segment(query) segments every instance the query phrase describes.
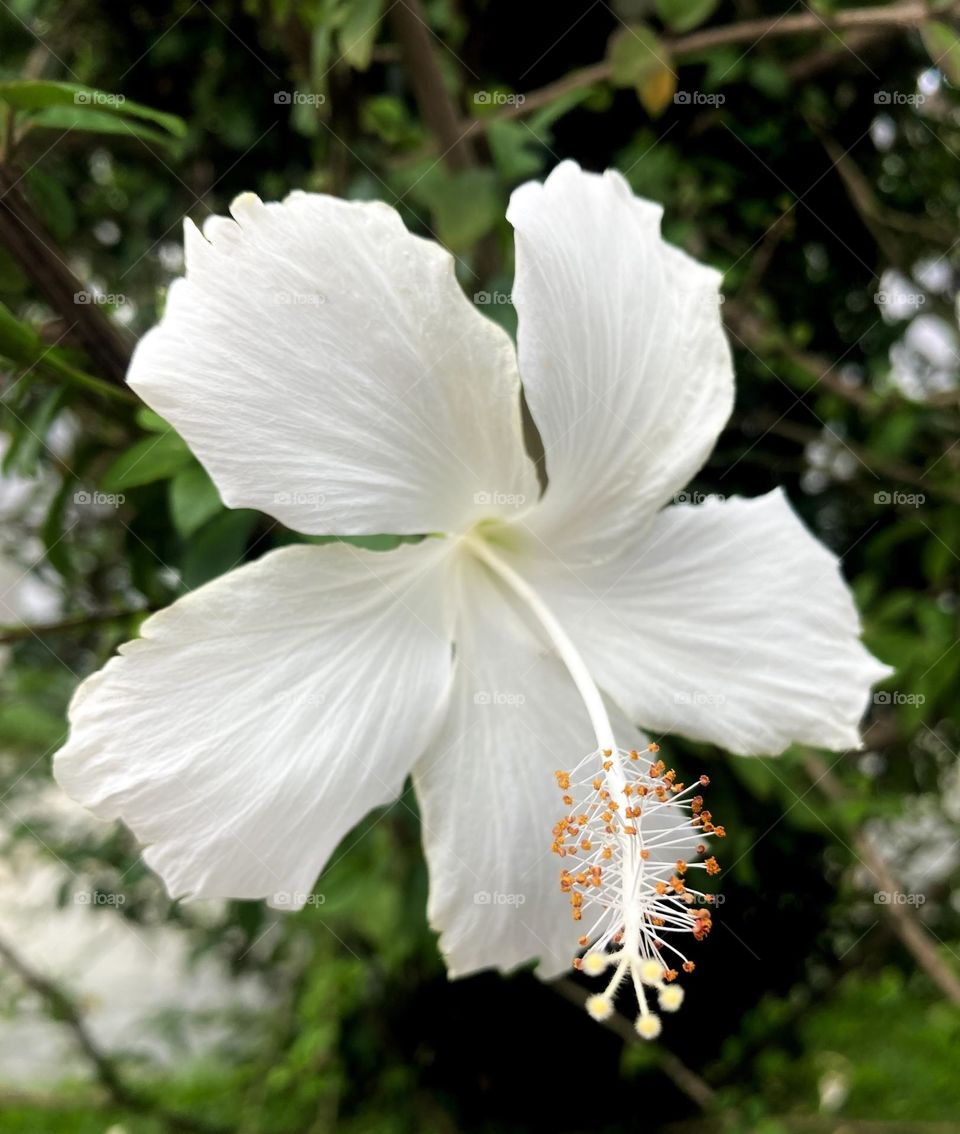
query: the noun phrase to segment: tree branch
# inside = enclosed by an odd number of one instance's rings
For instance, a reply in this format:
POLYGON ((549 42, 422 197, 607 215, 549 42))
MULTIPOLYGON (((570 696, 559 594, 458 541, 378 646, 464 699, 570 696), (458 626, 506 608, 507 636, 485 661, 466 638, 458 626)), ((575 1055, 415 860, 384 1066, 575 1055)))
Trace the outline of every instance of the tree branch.
MULTIPOLYGON (((715 1107, 717 1100, 716 1092, 695 1072, 684 1064, 678 1057, 663 1046, 657 1046, 658 1066, 690 1100, 703 1111, 710 1111, 715 1107)), ((637 1043, 641 1042, 630 1022, 617 1011, 601 1023, 616 1034, 626 1043, 637 1043)), ((572 1003, 582 1008, 589 994, 572 980, 564 978, 556 981, 552 986, 559 994, 572 1003)))
POLYGON ((390 20, 406 64, 406 68, 420 111, 429 130, 439 144, 443 161, 451 171, 457 172, 476 166, 476 154, 469 136, 471 132, 470 122, 462 122, 456 106, 448 90, 436 58, 431 33, 423 13, 420 0, 397 0, 390 10, 390 20))
POLYGON ((11 167, 0 164, 0 243, 9 250, 43 298, 65 323, 69 334, 82 346, 100 376, 110 382, 123 387, 132 348, 124 336, 97 303, 77 302, 77 295, 86 291, 59 254, 54 241, 20 189, 21 176, 11 167))
MULTIPOLYGON (((673 59, 682 60, 717 47, 771 40, 800 34, 837 33, 845 31, 886 33, 920 27, 930 16, 925 0, 906 0, 901 3, 845 11, 822 17, 811 10, 781 17, 746 20, 662 40, 665 50, 673 59)), ((572 72, 561 79, 525 94, 522 102, 504 107, 495 113, 458 124, 467 137, 486 131, 492 123, 522 118, 566 95, 609 80, 611 65, 605 60, 572 72)))
POLYGON ((226 1134, 226 1128, 169 1110, 126 1082, 113 1059, 102 1051, 92 1036, 80 1011, 73 1001, 62 989, 36 971, 5 941, 0 938, 0 957, 28 988, 38 996, 53 1019, 63 1023, 72 1033, 79 1048, 92 1067, 99 1083, 116 1105, 128 1110, 155 1116, 183 1134, 226 1134))
MULTIPOLYGON (((914 907, 891 901, 882 906, 901 942, 942 993, 955 1005, 960 1006, 960 978, 944 961, 927 931, 915 915, 914 907)), ((854 846, 857 854, 873 876, 880 889, 892 894, 900 891, 901 884, 865 833, 857 833, 854 838, 854 846)), ((805 767, 814 784, 832 802, 841 804, 848 799, 847 791, 832 771, 815 753, 807 752, 803 755, 805 767)))
POLYGON ((0 627, 0 645, 7 645, 46 635, 51 635, 87 629, 102 624, 152 613, 152 608, 143 608, 108 612, 93 613, 67 618, 57 622, 37 625, 31 625, 0 627))

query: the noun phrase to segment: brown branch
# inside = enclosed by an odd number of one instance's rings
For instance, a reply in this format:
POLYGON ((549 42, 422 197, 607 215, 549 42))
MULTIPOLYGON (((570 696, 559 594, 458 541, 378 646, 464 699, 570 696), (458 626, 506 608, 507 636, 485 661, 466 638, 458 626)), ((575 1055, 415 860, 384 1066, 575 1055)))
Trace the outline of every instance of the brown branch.
MULTIPOLYGON (((715 1107, 717 1100, 716 1092, 698 1074, 688 1067, 674 1054, 662 1046, 657 1046, 658 1066, 686 1096, 703 1111, 710 1111, 715 1107)), ((611 1030, 625 1042, 630 1044, 644 1042, 639 1039, 631 1023, 620 1013, 616 1012, 601 1023, 611 1030)), ((559 979, 551 986, 568 1001, 582 1009, 589 993, 570 979, 559 979)))
POLYGON ((725 325, 736 340, 764 360, 774 353, 779 354, 797 368, 808 372, 817 378, 810 388, 820 386, 863 410, 875 408, 877 400, 870 390, 847 384, 836 372, 836 364, 827 357, 796 348, 770 328, 764 321, 741 302, 739 297, 724 304, 723 313, 725 325))
MULTIPOLYGON (((867 45, 862 33, 883 33, 920 27, 930 17, 925 0, 906 0, 897 4, 850 10, 822 17, 811 11, 775 18, 753 19, 694 32, 683 36, 663 39, 664 51, 675 60, 692 57, 717 47, 771 40, 801 34, 856 32, 861 48, 867 45)), ((487 130, 492 123, 525 117, 564 96, 609 80, 611 65, 605 60, 572 72, 561 79, 524 94, 522 102, 504 107, 495 113, 459 124, 459 130, 470 136, 487 130)))
MULTIPOLYGON (((927 481, 925 472, 903 462, 878 457, 867 448, 843 438, 842 445, 852 455, 865 466, 889 479, 916 487, 931 495, 960 504, 960 490, 939 483, 927 481)), ((804 445, 824 441, 824 432, 819 429, 807 427, 783 419, 777 420, 771 414, 751 416, 751 421, 767 432, 804 445)))
MULTIPOLYGON (((915 915, 914 908, 891 900, 881 907, 890 920, 892 927, 908 951, 933 982, 954 1005, 960 1006, 960 978, 944 961, 927 931, 915 915)), ((853 840, 856 853, 873 876, 879 888, 891 894, 900 892, 901 884, 865 833, 857 833, 853 840)), ((804 756, 804 763, 808 774, 814 783, 831 802, 841 804, 847 801, 848 795, 842 784, 832 771, 815 753, 807 752, 804 756)))
POLYGON ((113 612, 103 612, 81 615, 46 624, 0 627, 0 645, 6 645, 28 640, 32 638, 87 629, 102 624, 151 613, 153 609, 148 607, 140 609, 131 609, 113 612))
POLYGON ((97 303, 78 302, 76 296, 87 291, 59 254, 53 239, 21 190, 21 176, 14 168, 0 164, 0 243, 7 248, 46 302, 60 317, 69 329, 69 335, 85 350, 99 376, 122 387, 132 349, 126 338, 97 303))
POLYGON ((10 944, 0 938, 0 957, 28 988, 38 996, 53 1019, 64 1024, 71 1032, 79 1048, 92 1067, 98 1082, 115 1104, 125 1109, 154 1116, 162 1120, 173 1129, 188 1134, 226 1134, 226 1128, 176 1112, 170 1111, 127 1083, 114 1060, 100 1049, 89 1030, 80 1010, 73 1001, 62 989, 32 968, 10 944))
POLYGON ((419 0, 398 0, 389 11, 392 28, 398 41, 417 103, 425 123, 439 145, 444 163, 452 171, 457 172, 476 166, 476 155, 469 135, 471 131, 468 123, 463 123, 445 82, 434 51, 433 36, 427 23, 419 0))

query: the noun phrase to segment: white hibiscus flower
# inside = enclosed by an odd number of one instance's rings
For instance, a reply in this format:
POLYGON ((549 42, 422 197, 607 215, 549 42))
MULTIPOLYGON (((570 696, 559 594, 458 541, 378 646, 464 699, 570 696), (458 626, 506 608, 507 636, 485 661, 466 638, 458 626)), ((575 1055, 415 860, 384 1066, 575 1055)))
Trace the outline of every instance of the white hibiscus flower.
MULTIPOLYGON (((590 175, 565 162, 546 181, 516 190, 507 213, 516 231, 518 347, 464 298, 445 250, 408 232, 393 208, 296 192, 278 205, 241 195, 226 218, 186 227, 187 276, 172 287, 164 320, 138 346, 129 384, 186 438, 230 505, 260 509, 305 534, 422 534, 430 537, 383 554, 340 543, 286 547, 213 581, 145 622, 142 636, 79 687, 71 707, 71 737, 55 761, 58 782, 99 815, 126 821, 173 896, 261 898, 286 907, 301 905, 336 845, 370 808, 393 800, 412 773, 430 872, 429 915, 452 975, 539 958, 541 975, 557 974, 588 941, 586 972, 614 968, 611 988, 630 975, 641 1000, 640 1034, 660 1029, 644 1005, 642 984, 657 986, 662 1008, 678 1007, 681 989, 663 985, 656 930, 698 928, 670 883, 675 858, 713 826, 661 768, 629 756, 644 743, 632 722, 753 753, 777 753, 794 740, 835 748, 855 745, 870 686, 888 672, 860 645, 857 613, 834 556, 807 533, 781 494, 663 508, 702 466, 732 408, 733 366, 719 316, 719 276, 660 239, 660 207, 634 197, 620 174, 590 175), (596 897, 600 918, 587 932, 571 921, 549 844, 558 814, 554 774, 593 754, 562 790, 591 816, 574 835, 613 863, 596 897), (543 494, 521 438, 520 380, 543 443, 548 484, 543 494), (649 794, 641 840, 628 838, 629 809, 649 794), (619 819, 596 818, 612 805, 619 819)), ((610 1004, 602 993, 590 1010, 602 1017, 610 1004)))

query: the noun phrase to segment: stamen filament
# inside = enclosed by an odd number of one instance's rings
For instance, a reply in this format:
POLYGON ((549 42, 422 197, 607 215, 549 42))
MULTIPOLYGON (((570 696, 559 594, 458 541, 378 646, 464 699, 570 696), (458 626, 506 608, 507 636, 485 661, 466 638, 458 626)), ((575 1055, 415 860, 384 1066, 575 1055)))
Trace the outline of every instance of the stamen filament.
MULTIPOLYGON (((574 920, 581 921, 585 907, 596 904, 602 911, 579 943, 590 950, 573 963, 588 976, 601 976, 612 959, 615 968, 603 993, 592 995, 586 1001, 587 1012, 599 1021, 611 1016, 615 994, 629 973, 640 1011, 634 1023, 638 1034, 649 1041, 660 1034, 661 1022, 648 1003, 649 988, 656 990, 661 1011, 676 1012, 683 1000, 683 989, 672 983, 678 975, 660 956, 665 949, 680 959, 684 972, 693 972, 694 964, 664 937, 683 932, 703 941, 711 929, 710 896, 685 885, 687 869, 698 868, 713 876, 720 869, 713 857, 702 863, 686 861, 689 855, 705 853, 703 839, 712 834, 723 838, 724 829, 713 824, 700 796, 690 794, 710 782, 705 776, 688 786, 676 783, 676 774, 657 759, 643 768, 639 752, 619 748, 602 695, 581 655, 555 615, 526 581, 482 539, 466 536, 472 552, 510 588, 536 618, 568 672, 582 700, 596 737, 597 748, 570 772, 555 773, 568 813, 554 828, 553 852, 575 861, 561 872, 561 891, 569 894, 574 920), (668 847, 678 850, 677 859, 651 858, 651 850, 668 853, 668 847), (589 773, 576 781, 574 777, 589 763, 589 773)), ((656 754, 659 746, 650 743, 648 751, 656 754)))

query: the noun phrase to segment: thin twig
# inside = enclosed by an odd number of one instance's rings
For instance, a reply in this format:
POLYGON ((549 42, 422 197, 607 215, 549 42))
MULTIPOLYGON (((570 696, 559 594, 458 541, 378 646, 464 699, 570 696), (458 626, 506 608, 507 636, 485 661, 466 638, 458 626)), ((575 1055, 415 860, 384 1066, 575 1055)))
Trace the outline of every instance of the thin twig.
MULTIPOLYGON (((917 918, 914 907, 891 900, 880 907, 890 920, 892 927, 906 948, 934 983, 953 1004, 960 1006, 960 978, 943 960, 928 932, 917 918)), ((853 842, 857 854, 873 876, 880 890, 895 894, 901 892, 901 884, 865 833, 856 833, 853 842)), ((841 805, 849 799, 845 788, 827 765, 814 752, 805 752, 804 764, 812 781, 830 801, 841 805)))
POLYGON ((22 982, 40 998, 51 1017, 65 1025, 71 1032, 79 1048, 92 1067, 98 1082, 115 1104, 131 1111, 155 1116, 175 1130, 188 1134, 226 1134, 226 1128, 193 1117, 169 1110, 126 1082, 115 1061, 99 1047, 88 1028, 81 1012, 74 1002, 62 989, 32 968, 9 943, 0 938, 0 957, 22 982))
MULTIPOLYGON (((792 15, 771 18, 746 20, 723 26, 709 28, 678 37, 662 39, 665 54, 678 61, 718 47, 772 40, 800 34, 835 33, 851 30, 885 32, 919 27, 930 17, 925 0, 908 0, 903 3, 844 11, 822 16, 810 10, 792 15)), ((561 79, 525 94, 522 102, 503 107, 495 113, 461 123, 459 128, 469 136, 486 131, 492 123, 524 117, 573 92, 594 86, 610 78, 610 63, 605 60, 572 72, 561 79)))
MULTIPOLYGON (((844 449, 857 459, 861 464, 888 479, 922 489, 924 493, 960 504, 960 490, 938 482, 927 480, 924 472, 903 462, 879 457, 868 449, 844 438, 839 438, 844 449)), ((802 426, 784 419, 776 419, 771 414, 751 416, 750 421, 766 432, 777 435, 804 445, 823 441, 830 436, 819 429, 802 426)))
POLYGON ((102 624, 151 613, 151 607, 110 612, 101 612, 76 616, 52 623, 4 627, 0 626, 0 645, 7 645, 35 638, 86 629, 102 624))
MULTIPOLYGON (((717 1100, 716 1092, 698 1074, 688 1067, 673 1053, 662 1046, 657 1046, 658 1066, 690 1100, 703 1111, 710 1111, 715 1107, 717 1100)), ((640 1040, 629 1020, 617 1011, 612 1016, 602 1022, 604 1026, 616 1033, 626 1044, 646 1042, 640 1040)), ((567 1000, 582 1008, 589 993, 571 980, 564 978, 553 983, 552 987, 567 1000)))

